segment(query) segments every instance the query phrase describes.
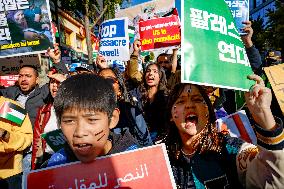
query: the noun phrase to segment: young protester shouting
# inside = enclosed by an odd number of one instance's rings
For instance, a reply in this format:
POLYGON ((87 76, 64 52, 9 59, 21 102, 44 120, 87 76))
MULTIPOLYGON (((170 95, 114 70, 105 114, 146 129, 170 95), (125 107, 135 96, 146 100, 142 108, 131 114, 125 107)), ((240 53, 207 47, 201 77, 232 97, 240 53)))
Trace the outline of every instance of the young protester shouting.
POLYGON ((154 142, 160 139, 165 131, 164 122, 164 113, 166 106, 167 89, 166 88, 166 79, 165 74, 162 68, 158 65, 152 63, 147 66, 145 71, 143 75, 143 81, 140 86, 129 92, 136 99, 137 105, 142 111, 150 132, 151 137, 154 142))
POLYGON ((118 135, 110 132, 110 130, 116 126, 119 120, 119 110, 117 107, 117 99, 112 85, 105 79, 99 76, 92 74, 79 74, 66 79, 61 85, 54 100, 54 107, 59 125, 67 141, 67 145, 57 152, 52 155, 48 162, 48 166, 57 165, 80 160, 81 162, 86 163, 93 161, 97 156, 101 156, 125 151, 138 148, 139 145, 129 132, 118 135))
POLYGON ((217 133, 215 125, 215 115, 210 100, 202 87, 197 85, 189 84, 177 84, 169 97, 167 122, 168 120, 169 131, 165 140, 168 150, 175 180, 179 188, 249 188, 284 188, 284 165, 284 154, 283 150, 284 144, 283 124, 280 119, 273 117, 270 107, 271 99, 271 91, 265 87, 263 82, 259 76, 252 75, 248 77, 256 81, 256 83, 246 95, 246 103, 257 125, 254 126, 258 140, 258 147, 245 142, 238 138, 233 138, 223 133, 217 133))

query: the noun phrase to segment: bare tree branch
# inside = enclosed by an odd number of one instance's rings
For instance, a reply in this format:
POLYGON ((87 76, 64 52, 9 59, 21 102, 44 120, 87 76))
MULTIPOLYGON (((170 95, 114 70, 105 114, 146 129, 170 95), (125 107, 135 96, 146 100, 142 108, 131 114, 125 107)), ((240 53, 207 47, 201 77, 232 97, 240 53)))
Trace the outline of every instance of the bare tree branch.
POLYGON ((91 28, 95 27, 95 26, 97 23, 101 18, 107 10, 108 8, 108 6, 106 5, 103 10, 100 14, 98 18, 96 18, 96 19, 92 25, 91 28))

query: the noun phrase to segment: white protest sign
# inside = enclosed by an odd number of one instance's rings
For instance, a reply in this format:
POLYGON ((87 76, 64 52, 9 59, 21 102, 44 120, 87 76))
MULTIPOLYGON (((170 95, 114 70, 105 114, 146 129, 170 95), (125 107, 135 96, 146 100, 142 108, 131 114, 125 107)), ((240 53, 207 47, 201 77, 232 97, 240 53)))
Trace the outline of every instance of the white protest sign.
POLYGON ((129 60, 130 55, 129 54, 129 46, 128 25, 128 18, 116 18, 118 19, 114 19, 108 20, 102 23, 100 27, 100 41, 99 54, 102 54, 105 58, 107 60, 118 60, 125 61, 129 60))

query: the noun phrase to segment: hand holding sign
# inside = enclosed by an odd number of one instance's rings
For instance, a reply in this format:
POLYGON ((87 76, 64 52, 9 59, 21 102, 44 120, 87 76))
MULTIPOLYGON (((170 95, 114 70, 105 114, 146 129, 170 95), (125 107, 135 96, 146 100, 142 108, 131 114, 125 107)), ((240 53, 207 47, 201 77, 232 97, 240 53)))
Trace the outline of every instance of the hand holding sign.
POLYGON ((140 39, 136 39, 133 44, 133 50, 134 48, 133 55, 134 55, 138 56, 139 54, 140 49, 141 51, 141 43, 140 39))
POLYGON ((47 53, 52 60, 55 64, 59 63, 61 58, 61 52, 59 48, 59 44, 57 43, 56 44, 55 42, 53 51, 49 48, 47 49, 47 53))
POLYGON ((243 21, 245 22, 241 22, 245 25, 243 29, 242 27, 242 31, 247 34, 245 35, 241 35, 241 38, 246 48, 250 48, 253 44, 251 39, 253 34, 253 30, 251 26, 251 21, 243 21))

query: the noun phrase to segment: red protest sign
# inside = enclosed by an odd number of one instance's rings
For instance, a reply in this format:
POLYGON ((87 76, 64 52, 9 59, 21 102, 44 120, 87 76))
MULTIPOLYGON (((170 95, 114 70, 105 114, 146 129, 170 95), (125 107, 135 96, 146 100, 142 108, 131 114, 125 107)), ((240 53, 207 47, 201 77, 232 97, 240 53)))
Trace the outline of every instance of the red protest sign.
POLYGON ((143 51, 167 47, 180 45, 181 41, 180 24, 178 18, 178 16, 174 15, 173 16, 158 18, 150 20, 144 21, 139 22, 139 31, 141 42, 141 50, 143 51))
POLYGON ((25 178, 23 186, 28 189, 37 188, 57 189, 60 188, 76 189, 87 188, 91 189, 98 188, 122 188, 126 189, 135 188, 141 188, 154 189, 161 188, 165 189, 172 188, 176 188, 165 147, 162 143, 161 145, 157 145, 132 151, 116 154, 109 156, 98 158, 93 163, 84 164, 79 162, 67 164, 60 166, 51 167, 46 169, 33 171, 24 176, 25 178))
POLYGON ((18 82, 18 78, 19 76, 17 75, 8 75, 4 76, 0 76, 0 85, 4 86, 5 87, 13 86, 14 85, 17 80, 18 82))

